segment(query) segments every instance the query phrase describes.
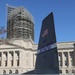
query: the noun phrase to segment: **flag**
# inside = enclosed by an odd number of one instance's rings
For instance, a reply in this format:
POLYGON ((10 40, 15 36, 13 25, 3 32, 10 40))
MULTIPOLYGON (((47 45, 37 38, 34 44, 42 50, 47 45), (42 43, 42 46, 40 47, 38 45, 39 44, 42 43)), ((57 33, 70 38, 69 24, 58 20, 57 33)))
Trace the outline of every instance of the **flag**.
POLYGON ((48 29, 44 30, 44 33, 42 35, 42 37, 46 36, 48 33, 48 29))

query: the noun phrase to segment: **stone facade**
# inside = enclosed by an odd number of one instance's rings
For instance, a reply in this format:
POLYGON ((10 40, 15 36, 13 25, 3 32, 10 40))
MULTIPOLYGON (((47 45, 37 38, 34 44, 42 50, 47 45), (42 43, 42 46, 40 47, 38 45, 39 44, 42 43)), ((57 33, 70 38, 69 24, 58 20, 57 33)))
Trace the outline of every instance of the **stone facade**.
POLYGON ((16 73, 20 73, 18 74, 26 72, 30 70, 34 69, 35 65, 35 62, 36 58, 35 57, 37 45, 33 43, 34 42, 30 39, 25 39, 27 40, 21 39, 15 39, 7 40, 8 39, 5 40, 0 42, 0 74, 4 74, 2 73, 6 74, 4 73, 8 74, 11 73, 9 74, 16 73))
MULTIPOLYGON (((27 40, 23 39, 19 38, 20 39, 14 39, 12 38, 11 40, 7 39, 1 40, 0 43, 0 74, 12 74, 16 73, 20 74, 34 69, 35 67, 36 58, 37 48, 38 45, 34 43, 31 39, 32 38, 28 39, 25 39, 27 40)), ((74 44, 75 42, 59 42, 61 43, 57 43, 58 51, 59 63, 60 73, 65 74, 69 73, 70 74, 74 73, 75 69, 74 67, 75 59, 74 54, 75 56, 74 44)))
POLYGON ((75 42, 62 42, 64 43, 59 43, 57 44, 58 50, 59 63, 60 73, 63 74, 68 74, 66 73, 72 74, 73 73, 74 75, 75 71, 75 66, 74 68, 75 64, 75 51, 74 44, 75 42))

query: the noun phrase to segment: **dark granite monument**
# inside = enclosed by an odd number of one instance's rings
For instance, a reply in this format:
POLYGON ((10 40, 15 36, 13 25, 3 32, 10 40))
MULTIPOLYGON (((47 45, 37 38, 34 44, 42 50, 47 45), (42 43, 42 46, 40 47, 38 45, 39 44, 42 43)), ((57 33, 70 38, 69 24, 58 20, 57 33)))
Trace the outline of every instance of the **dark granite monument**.
POLYGON ((57 47, 56 42, 56 38, 55 31, 54 22, 53 13, 52 12, 43 20, 42 25, 40 35, 38 46, 37 55, 35 69, 36 70, 28 72, 28 74, 59 74, 59 70, 58 57, 57 47))
POLYGON ((58 55, 56 41, 56 37, 55 33, 54 22, 53 13, 51 13, 43 20, 41 30, 39 42, 38 46, 37 55, 35 69, 35 73, 40 74, 59 74, 59 68, 58 59, 58 55))

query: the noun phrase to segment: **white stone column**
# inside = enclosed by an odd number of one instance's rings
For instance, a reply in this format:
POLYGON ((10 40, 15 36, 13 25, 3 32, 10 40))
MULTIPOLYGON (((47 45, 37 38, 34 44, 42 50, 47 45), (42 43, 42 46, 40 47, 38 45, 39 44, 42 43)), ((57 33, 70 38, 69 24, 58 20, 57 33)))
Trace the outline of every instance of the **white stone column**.
POLYGON ((73 44, 74 48, 74 68, 75 66, 75 43, 73 44))
POLYGON ((61 51, 62 55, 62 67, 66 66, 65 65, 64 58, 64 53, 62 52, 61 51))
POLYGON ((70 52, 68 52, 68 67, 71 67, 70 55, 70 52))
POLYGON ((16 64, 15 61, 16 63, 15 56, 15 51, 13 51, 13 66, 16 66, 16 64))
POLYGON ((33 54, 33 68, 34 66, 34 52, 33 54))
POLYGON ((22 61, 22 56, 23 56, 21 51, 19 51, 19 66, 23 67, 22 66, 23 62, 22 61))
POLYGON ((10 66, 9 54, 9 52, 7 52, 7 66, 10 66))
POLYGON ((2 59, 1 63, 2 67, 4 66, 3 59, 3 51, 2 54, 1 61, 2 59))
POLYGON ((33 69, 35 67, 36 61, 36 54, 34 52, 33 57, 33 69))

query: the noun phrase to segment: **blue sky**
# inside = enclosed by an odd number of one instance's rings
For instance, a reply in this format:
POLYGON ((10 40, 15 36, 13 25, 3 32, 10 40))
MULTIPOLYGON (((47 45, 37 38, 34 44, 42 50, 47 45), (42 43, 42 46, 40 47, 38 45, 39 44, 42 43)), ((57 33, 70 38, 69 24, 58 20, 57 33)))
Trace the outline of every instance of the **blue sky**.
MULTIPOLYGON (((51 12, 55 13, 54 14, 55 29, 56 33, 57 42, 64 42, 71 41, 75 41, 75 0, 0 0, 0 26, 2 26, 6 27, 7 25, 7 11, 6 4, 9 4, 11 6, 16 6, 14 7, 20 6, 24 6, 33 16, 35 20, 35 43, 38 43, 40 32, 41 27, 42 23, 42 20, 51 12)), ((4 36, 5 35, 0 35, 0 37, 4 36)))

